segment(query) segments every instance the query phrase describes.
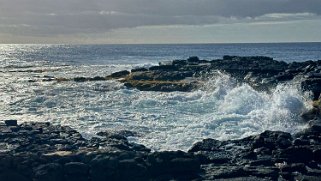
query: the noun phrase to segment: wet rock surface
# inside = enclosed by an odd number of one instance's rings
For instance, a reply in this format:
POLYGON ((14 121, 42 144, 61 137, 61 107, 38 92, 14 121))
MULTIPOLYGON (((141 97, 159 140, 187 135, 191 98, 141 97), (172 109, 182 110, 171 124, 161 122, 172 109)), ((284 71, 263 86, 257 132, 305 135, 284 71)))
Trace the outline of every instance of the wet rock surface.
POLYGON ((220 141, 212 139, 207 139, 197 143, 188 152, 203 158, 200 159, 204 173, 202 178, 211 179, 228 179, 235 178, 247 180, 247 179, 266 180, 320 180, 321 176, 320 158, 321 138, 321 126, 320 121, 315 120, 310 122, 310 126, 305 130, 294 135, 288 133, 276 131, 266 131, 258 135, 252 136, 238 140, 220 141))
POLYGON ((206 139, 195 144, 188 152, 174 151, 153 152, 145 146, 133 143, 129 143, 126 137, 137 133, 128 132, 123 130, 118 132, 99 132, 99 136, 89 139, 84 139, 80 133, 67 126, 53 125, 49 123, 31 123, 13 124, 17 121, 12 120, 2 122, 0 128, 0 180, 6 181, 25 180, 59 180, 63 181, 68 180, 184 180, 315 180, 321 179, 321 120, 311 120, 306 129, 294 135, 278 131, 266 131, 260 134, 237 140, 220 141, 213 139, 206 139))
MULTIPOLYGON (((315 61, 296 62, 288 63, 281 61, 277 61, 270 57, 258 56, 251 56, 245 57, 225 55, 222 59, 208 60, 201 60, 197 57, 191 57, 185 60, 177 60, 160 62, 158 66, 154 66, 147 68, 135 68, 130 71, 126 70, 115 72, 110 75, 103 77, 98 76, 94 77, 76 77, 71 79, 46 76, 43 77, 42 81, 55 81, 59 82, 70 81, 81 82, 115 80, 122 82, 128 88, 135 88, 142 91, 160 91, 164 92, 181 91, 191 91, 202 87, 207 80, 215 78, 211 76, 213 72, 219 71, 230 75, 240 83, 244 82, 259 90, 270 90, 280 83, 295 80, 301 87, 303 91, 312 91, 314 101, 319 98, 321 91, 321 60, 315 61)), ((35 80, 28 80, 31 82, 35 82, 35 80)))
MULTIPOLYGON (((288 63, 281 61, 274 60, 273 58, 261 56, 240 57, 238 56, 224 56, 223 58, 209 61, 207 60, 201 60, 197 57, 191 57, 186 60, 175 60, 164 63, 161 62, 159 66, 153 66, 148 69, 144 68, 139 68, 123 74, 124 71, 113 73, 122 76, 118 76, 127 88, 136 88, 143 91, 190 91, 201 87, 206 79, 212 79, 207 75, 211 75, 212 72, 219 71, 229 74, 239 82, 245 82, 249 84, 253 87, 260 90, 268 90, 276 86, 278 83, 283 82, 290 81, 298 77, 298 84, 300 84, 303 91, 312 91, 314 100, 318 99, 321 91, 321 60, 317 61, 296 62, 288 63)), ((112 73, 109 77, 113 77, 112 73)))
POLYGON ((151 180, 191 180, 200 178, 200 162, 193 154, 180 151, 154 152, 142 145, 128 142, 126 136, 135 134, 127 131, 123 131, 116 133, 100 132, 100 136, 94 137, 89 140, 83 138, 81 134, 75 130, 67 126, 63 126, 53 125, 49 123, 23 123, 19 125, 7 124, 15 121, 5 121, 0 127, 0 181, 33 180, 39 181, 42 180, 46 181, 51 180, 60 181, 71 180, 151 180))

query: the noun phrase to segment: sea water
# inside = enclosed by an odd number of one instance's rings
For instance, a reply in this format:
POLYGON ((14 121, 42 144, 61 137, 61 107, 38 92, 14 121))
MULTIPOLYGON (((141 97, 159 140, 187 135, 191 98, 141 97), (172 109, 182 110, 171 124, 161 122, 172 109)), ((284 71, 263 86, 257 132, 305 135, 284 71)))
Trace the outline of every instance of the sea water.
POLYGON ((84 136, 89 138, 99 131, 116 131, 127 130, 137 133, 129 137, 130 141, 142 144, 154 150, 187 150, 196 142, 206 138, 212 138, 220 140, 236 139, 260 133, 266 130, 279 130, 294 133, 302 129, 305 125, 300 116, 301 113, 311 108, 311 100, 309 92, 302 92, 297 79, 285 84, 280 84, 274 89, 268 92, 257 91, 248 85, 237 83, 233 78, 221 72, 214 72, 207 76, 207 80, 204 86, 192 92, 145 92, 134 89, 127 89, 120 83, 116 81, 103 81, 79 83, 75 82, 40 81, 45 77, 61 77, 66 78, 104 76, 120 70, 129 70, 136 67, 147 67, 158 64, 158 62, 176 59, 184 59, 196 55, 203 59, 211 60, 226 55, 240 55, 245 56, 256 55, 270 56, 278 60, 289 62, 321 59, 321 43, 296 43, 292 44, 236 44, 148 45, 0 45, 0 119, 16 119, 20 122, 27 121, 47 121, 57 124, 68 125, 80 131, 84 136))

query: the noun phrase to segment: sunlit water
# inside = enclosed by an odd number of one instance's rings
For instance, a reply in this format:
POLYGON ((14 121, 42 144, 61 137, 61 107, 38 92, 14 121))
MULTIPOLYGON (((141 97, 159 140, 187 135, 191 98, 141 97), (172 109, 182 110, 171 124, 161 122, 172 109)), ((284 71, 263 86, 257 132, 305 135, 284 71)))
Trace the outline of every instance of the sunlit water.
POLYGON ((2 46, 0 62, 0 119, 17 119, 21 121, 47 121, 71 126, 81 132, 84 136, 89 137, 98 131, 111 130, 130 130, 138 134, 128 140, 143 144, 155 150, 187 150, 192 144, 205 138, 213 138, 221 140, 235 139, 263 132, 265 130, 280 130, 293 133, 302 129, 304 125, 300 117, 301 113, 310 108, 311 103, 308 93, 301 92, 296 81, 279 85, 269 93, 256 91, 247 84, 239 84, 232 78, 227 75, 217 72, 210 76, 204 87, 192 92, 173 92, 169 93, 155 92, 145 92, 125 89, 122 84, 115 81, 87 82, 83 83, 69 82, 44 82, 40 81, 45 76, 63 77, 70 78, 81 76, 91 77, 96 76, 104 76, 119 70, 129 69, 139 66, 149 66, 155 64, 155 61, 138 61, 134 64, 131 59, 121 64, 113 64, 104 62, 92 64, 72 63, 78 60, 67 53, 63 56, 69 57, 70 62, 46 60, 51 55, 46 46, 31 47, 25 46, 7 46, 2 46), (42 48, 46 50, 42 58, 38 55, 42 48), (45 70, 41 73, 28 72, 28 70, 45 70), (32 51, 37 52, 37 56, 33 55, 32 51), (36 80, 31 83, 27 80, 36 80))

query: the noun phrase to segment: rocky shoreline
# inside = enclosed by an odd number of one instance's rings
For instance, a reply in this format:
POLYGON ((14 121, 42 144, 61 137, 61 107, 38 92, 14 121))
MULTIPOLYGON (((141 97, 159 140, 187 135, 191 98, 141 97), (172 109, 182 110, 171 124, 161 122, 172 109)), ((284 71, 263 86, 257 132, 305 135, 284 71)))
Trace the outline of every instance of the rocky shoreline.
MULTIPOLYGON (((138 68, 130 70, 125 70, 113 73, 104 77, 100 76, 92 77, 77 77, 70 79, 62 77, 44 77, 41 81, 55 81, 59 82, 72 81, 78 82, 116 80, 123 83, 128 88, 135 88, 142 91, 160 91, 164 92, 179 91, 190 91, 201 88, 207 80, 212 78, 211 75, 218 71, 228 74, 240 83, 247 83, 256 89, 265 91, 270 89, 281 83, 297 80, 303 91, 311 91, 313 95, 313 100, 317 100, 321 92, 321 60, 315 61, 294 62, 290 63, 275 60, 271 57, 257 56, 242 57, 238 56, 230 56, 226 55, 222 59, 208 60, 201 60, 197 57, 190 57, 185 60, 176 60, 164 62, 160 62, 158 66, 154 66, 147 68, 138 68)), ((28 80, 33 83, 36 80, 28 80)))
POLYGON ((221 71, 232 76, 240 83, 246 82, 254 88, 266 91, 274 87, 279 83, 296 80, 303 91, 312 91, 313 109, 301 116, 307 121, 306 129, 293 135, 279 131, 266 131, 260 134, 236 140, 221 141, 209 138, 194 144, 187 152, 179 151, 170 151, 154 152, 142 145, 129 142, 126 137, 136 134, 129 131, 109 132, 100 132, 91 139, 86 139, 77 131, 68 126, 54 125, 48 122, 28 122, 17 125, 17 120, 5 120, 0 122, 0 181, 61 181, 78 180, 82 181, 115 180, 254 180, 321 180, 321 121, 320 117, 321 103, 320 97, 321 87, 321 61, 312 61, 287 63, 274 60, 268 57, 250 57, 224 56, 223 59, 208 61, 193 56, 186 60, 176 60, 169 62, 163 62, 158 66, 120 71, 104 77, 77 77, 72 79, 45 77, 42 81, 74 81, 78 82, 93 81, 101 81, 113 79, 124 83, 127 88, 134 88, 144 91, 191 91, 202 87, 206 79, 211 79, 208 75, 216 71, 221 71))
POLYGON ((321 122, 317 120, 310 121, 306 129, 294 135, 278 131, 266 131, 260 134, 238 140, 220 141, 213 139, 206 139, 193 145, 189 152, 175 151, 151 152, 151 150, 142 145, 128 142, 126 137, 132 133, 127 131, 117 133, 101 132, 89 140, 83 138, 79 132, 67 126, 53 125, 47 122, 42 123, 30 122, 18 125, 16 120, 7 120, 0 127, 0 180, 5 181, 34 181, 92 180, 211 180, 320 180, 321 176, 321 122))
POLYGON ((212 78, 208 75, 216 71, 220 71, 230 75, 240 83, 244 82, 259 90, 268 90, 274 87, 279 83, 290 81, 298 78, 303 91, 312 91, 314 100, 319 98, 321 90, 321 60, 317 61, 296 62, 288 63, 281 61, 273 60, 273 58, 260 56, 245 57, 233 56, 224 56, 223 59, 209 60, 201 60, 197 57, 191 57, 186 60, 176 60, 162 63, 158 66, 154 66, 147 69, 136 69, 129 71, 116 72, 106 78, 116 78, 123 82, 126 87, 132 88, 136 88, 143 91, 190 91, 201 87, 206 80, 212 78))
POLYGON ((185 153, 180 151, 172 152, 156 152, 152 153, 149 149, 142 145, 129 143, 125 136, 131 133, 129 132, 117 133, 101 132, 95 137, 89 140, 84 139, 79 132, 67 126, 52 125, 48 122, 44 123, 25 123, 18 125, 16 120, 7 120, 0 127, 0 180, 4 181, 8 180, 13 181, 41 180, 45 181, 56 180, 139 180, 166 180, 173 179, 186 180, 199 178, 200 166, 200 162, 190 153, 185 153))

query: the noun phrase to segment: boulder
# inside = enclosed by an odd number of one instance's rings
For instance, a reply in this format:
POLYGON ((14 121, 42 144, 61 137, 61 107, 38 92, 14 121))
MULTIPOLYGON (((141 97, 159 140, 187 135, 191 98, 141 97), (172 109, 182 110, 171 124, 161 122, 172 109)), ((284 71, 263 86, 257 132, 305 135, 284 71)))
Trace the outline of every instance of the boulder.
POLYGON ((321 148, 317 149, 313 151, 314 160, 318 162, 319 163, 321 163, 321 148))
POLYGON ((292 145, 292 137, 290 133, 287 133, 279 131, 266 131, 262 133, 254 138, 252 146, 252 149, 263 147, 271 149, 271 150, 279 148, 283 149, 287 148, 292 145))
POLYGON ((182 67, 186 65, 187 65, 187 60, 173 60, 172 65, 178 67, 182 67))
POLYGON ((113 78, 122 78, 127 76, 131 73, 129 71, 125 70, 117 72, 111 74, 110 77, 113 78))
POLYGON ((116 168, 117 168, 119 163, 118 159, 111 156, 103 155, 98 155, 90 161, 90 177, 92 181, 111 180, 116 180, 116 168))
POLYGON ((106 78, 98 76, 95 76, 95 77, 88 79, 91 81, 102 81, 106 80, 106 78))
POLYGON ((65 174, 70 175, 87 175, 89 168, 89 166, 81 162, 69 162, 64 165, 64 170, 65 174))
POLYGON ((193 178, 198 177, 198 174, 200 170, 200 164, 199 160, 195 158, 190 154, 189 154, 179 151, 173 152, 166 151, 162 152, 158 152, 152 153, 148 156, 147 161, 147 162, 150 166, 149 167, 149 172, 156 178, 162 175, 169 175, 167 174, 173 175, 174 178, 183 176, 184 177, 193 178))
POLYGON ((144 180, 148 180, 148 176, 147 167, 144 163, 140 163, 134 159, 126 159, 119 161, 119 163, 117 169, 117 173, 116 180, 124 180, 124 181, 129 179, 129 176, 131 179, 129 180, 138 180, 136 181, 144 180))
POLYGON ((281 167, 280 171, 281 169, 281 172, 293 172, 306 173, 307 171, 305 164, 301 163, 297 163, 293 164, 288 164, 282 167, 281 167))
POLYGON ((89 180, 89 166, 81 162, 69 162, 64 165, 64 174, 65 180, 76 181, 85 181, 89 180))
POLYGON ((294 77, 294 75, 290 73, 282 73, 276 76, 275 77, 276 80, 279 81, 288 81, 293 79, 294 77))
POLYGON ((77 77, 73 79, 75 82, 84 82, 88 80, 88 78, 82 77, 77 77))
POLYGON ((218 151, 220 150, 220 146, 222 145, 221 141, 220 141, 213 139, 205 139, 201 142, 198 142, 194 144, 190 150, 187 152, 191 152, 208 151, 218 151))
POLYGON ((62 181, 64 177, 63 172, 63 168, 60 164, 56 163, 46 163, 48 164, 41 165, 34 169, 36 170, 34 170, 35 176, 34 174, 35 179, 33 180, 38 181, 62 181))
POLYGON ((184 92, 193 90, 195 88, 195 84, 183 82, 175 81, 177 82, 165 81, 136 81, 130 80, 132 81, 125 81, 124 85, 128 88, 135 88, 142 91, 161 91, 165 92, 182 91, 184 92))
POLYGON ((17 126, 17 120, 5 120, 4 122, 6 126, 17 126))
POLYGON ((209 174, 205 177, 209 178, 209 180, 223 179, 231 180, 233 178, 243 179, 241 178, 244 177, 249 176, 247 172, 244 170, 242 166, 237 166, 233 165, 227 166, 220 166, 212 164, 202 167, 204 168, 206 174, 209 174))
POLYGON ((162 71, 176 71, 178 70, 176 66, 170 65, 160 65, 158 66, 153 66, 148 69, 151 71, 157 71, 155 70, 162 71))
POLYGON ((275 157, 286 161, 292 163, 307 163, 313 160, 313 152, 310 147, 306 146, 293 146, 286 149, 280 150, 276 150, 274 155, 275 157))
POLYGON ((189 57, 187 60, 188 63, 197 63, 201 60, 196 56, 191 56, 193 57, 189 57))
POLYGON ((148 69, 146 68, 136 68, 131 70, 132 74, 134 72, 141 72, 148 71, 148 69))
POLYGON ((321 90, 321 78, 310 78, 312 79, 307 79, 302 82, 301 85, 302 89, 305 91, 312 91, 313 95, 313 100, 317 100, 320 96, 321 90))
POLYGON ((16 171, 12 170, 0 170, 0 180, 3 181, 32 181, 29 178, 23 175, 16 171))

